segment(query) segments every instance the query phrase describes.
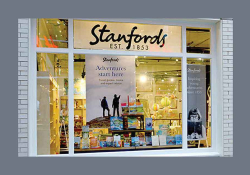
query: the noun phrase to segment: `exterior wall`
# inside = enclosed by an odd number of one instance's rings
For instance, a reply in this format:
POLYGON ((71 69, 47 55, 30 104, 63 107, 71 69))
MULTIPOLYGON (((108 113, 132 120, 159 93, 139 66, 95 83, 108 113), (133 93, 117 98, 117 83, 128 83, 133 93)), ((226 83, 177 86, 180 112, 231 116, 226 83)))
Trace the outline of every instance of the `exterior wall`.
POLYGON ((232 157, 233 155, 233 20, 222 20, 222 47, 223 75, 222 79, 223 81, 223 155, 227 157, 232 157))
POLYGON ((27 19, 18 19, 18 155, 19 157, 24 156, 28 156, 28 63, 29 31, 29 20, 27 19))
MULTIPOLYGON (((18 156, 28 156, 28 71, 29 37, 29 19, 18 19, 18 156)), ((222 79, 223 81, 223 155, 227 157, 229 156, 233 156, 233 20, 222 20, 222 43, 223 75, 222 79)))

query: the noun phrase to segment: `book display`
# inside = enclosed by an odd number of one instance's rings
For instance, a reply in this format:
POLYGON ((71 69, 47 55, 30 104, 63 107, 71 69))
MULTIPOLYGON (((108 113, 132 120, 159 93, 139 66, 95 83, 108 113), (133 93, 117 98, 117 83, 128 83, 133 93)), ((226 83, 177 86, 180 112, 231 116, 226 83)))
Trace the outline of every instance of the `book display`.
MULTIPOLYGON (((79 136, 81 139, 80 143, 81 143, 80 147, 75 147, 75 153, 98 151, 121 150, 145 149, 174 148, 181 148, 182 144, 182 135, 172 135, 177 133, 172 131, 173 127, 168 124, 161 124, 157 126, 153 126, 153 118, 149 117, 145 118, 144 113, 145 108, 142 103, 136 102, 138 103, 122 103, 122 112, 121 116, 112 116, 108 118, 106 117, 98 119, 94 119, 96 120, 103 121, 98 123, 99 128, 95 128, 96 122, 91 121, 86 124, 86 126, 82 126, 81 134, 79 136), (109 128, 105 122, 106 120, 109 121, 109 128), (140 108, 137 110, 137 105, 140 108), (95 125, 91 124, 95 122, 95 125), (138 114, 136 111, 139 111, 138 114), (132 105, 132 107, 129 106, 132 105)), ((77 120, 75 119, 76 128, 78 125, 76 122, 77 120)), ((176 122, 173 123, 176 125, 176 122)))

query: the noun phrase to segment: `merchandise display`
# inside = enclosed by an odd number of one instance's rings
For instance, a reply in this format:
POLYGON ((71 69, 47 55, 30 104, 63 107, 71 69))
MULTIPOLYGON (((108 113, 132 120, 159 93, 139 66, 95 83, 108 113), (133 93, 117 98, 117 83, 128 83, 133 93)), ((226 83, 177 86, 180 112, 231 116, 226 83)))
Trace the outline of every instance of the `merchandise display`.
POLYGON ((123 118, 121 117, 110 117, 110 129, 113 130, 123 130, 123 118))

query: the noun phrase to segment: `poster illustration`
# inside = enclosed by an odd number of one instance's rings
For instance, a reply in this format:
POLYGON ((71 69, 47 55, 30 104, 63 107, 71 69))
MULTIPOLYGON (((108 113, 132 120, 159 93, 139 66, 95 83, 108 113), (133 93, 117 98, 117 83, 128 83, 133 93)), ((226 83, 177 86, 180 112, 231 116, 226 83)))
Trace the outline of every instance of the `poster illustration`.
POLYGON ((122 112, 121 103, 127 103, 128 97, 135 98, 136 89, 135 82, 135 56, 124 56, 90 55, 86 55, 86 83, 87 81, 86 90, 86 94, 87 122, 97 118, 111 116, 121 116, 122 112))
POLYGON ((187 140, 202 140, 206 139, 206 67, 203 65, 187 65, 187 118, 188 116, 187 123, 188 121, 187 127, 188 131, 187 136, 187 140))

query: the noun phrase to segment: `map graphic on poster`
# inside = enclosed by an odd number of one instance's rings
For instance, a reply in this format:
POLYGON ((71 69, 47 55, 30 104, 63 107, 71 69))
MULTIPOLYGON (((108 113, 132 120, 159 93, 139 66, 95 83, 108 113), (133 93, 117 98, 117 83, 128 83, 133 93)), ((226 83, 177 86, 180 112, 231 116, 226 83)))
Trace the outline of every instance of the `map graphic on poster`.
POLYGON ((87 122, 88 122, 96 118, 103 117, 103 110, 104 112, 104 116, 108 116, 108 112, 112 117, 115 108, 115 116, 121 116, 121 103, 127 103, 128 99, 128 96, 135 99, 136 88, 135 83, 135 56, 124 56, 90 55, 86 55, 86 103, 87 122), (112 104, 116 94, 114 106, 112 104))
POLYGON ((187 140, 205 140, 206 138, 206 67, 203 65, 187 65, 187 117, 188 115, 187 123, 188 121, 187 127, 188 131, 187 136, 187 140))

